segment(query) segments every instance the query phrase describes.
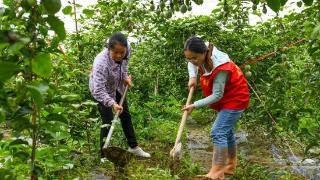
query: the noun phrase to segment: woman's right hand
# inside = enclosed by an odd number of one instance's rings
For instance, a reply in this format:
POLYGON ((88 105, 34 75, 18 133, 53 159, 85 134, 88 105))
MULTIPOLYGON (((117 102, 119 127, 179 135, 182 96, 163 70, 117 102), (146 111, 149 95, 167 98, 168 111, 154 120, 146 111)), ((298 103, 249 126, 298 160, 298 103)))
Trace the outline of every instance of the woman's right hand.
POLYGON ((188 86, 189 90, 192 88, 190 87, 194 87, 195 90, 197 86, 197 82, 196 77, 194 77, 189 79, 188 86))
POLYGON ((119 105, 116 103, 113 104, 113 109, 116 113, 117 112, 119 111, 120 115, 122 113, 123 107, 119 105))
POLYGON ((195 107, 194 104, 190 104, 192 105, 185 105, 182 109, 183 111, 187 111, 189 115, 191 113, 195 107))

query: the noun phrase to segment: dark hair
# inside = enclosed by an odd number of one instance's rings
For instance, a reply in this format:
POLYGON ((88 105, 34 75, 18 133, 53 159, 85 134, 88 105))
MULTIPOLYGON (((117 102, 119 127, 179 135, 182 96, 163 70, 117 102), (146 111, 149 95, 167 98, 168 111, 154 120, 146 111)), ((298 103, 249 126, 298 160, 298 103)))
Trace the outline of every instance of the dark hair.
POLYGON ((208 49, 204 42, 201 38, 194 36, 192 37, 191 37, 186 41, 184 46, 184 50, 188 50, 192 52, 199 53, 205 53, 208 49))
POLYGON ((126 48, 128 47, 128 43, 126 38, 125 35, 119 32, 113 34, 112 35, 108 41, 106 41, 106 47, 112 49, 114 48, 116 44, 121 44, 121 45, 126 47, 126 48))

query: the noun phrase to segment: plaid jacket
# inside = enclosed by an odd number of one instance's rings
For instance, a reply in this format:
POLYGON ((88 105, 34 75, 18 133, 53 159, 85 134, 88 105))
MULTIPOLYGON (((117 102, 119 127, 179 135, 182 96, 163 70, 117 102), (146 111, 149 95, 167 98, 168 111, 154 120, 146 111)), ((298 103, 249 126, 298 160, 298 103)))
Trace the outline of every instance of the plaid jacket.
POLYGON ((92 95, 94 99, 103 104, 107 107, 111 107, 115 103, 116 91, 123 94, 125 88, 124 84, 124 80, 128 78, 128 63, 130 56, 132 48, 128 47, 127 54, 121 63, 117 63, 111 58, 109 50, 107 48, 98 54, 95 59, 93 65, 89 80, 89 88, 92 95))

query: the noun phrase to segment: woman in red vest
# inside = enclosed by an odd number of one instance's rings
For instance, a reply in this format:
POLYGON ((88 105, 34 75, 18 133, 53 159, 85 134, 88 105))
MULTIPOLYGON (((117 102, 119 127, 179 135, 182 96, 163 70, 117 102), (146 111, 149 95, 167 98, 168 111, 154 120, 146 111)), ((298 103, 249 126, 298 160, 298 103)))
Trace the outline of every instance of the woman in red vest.
POLYGON ((189 80, 188 87, 196 87, 197 68, 199 68, 200 74, 200 82, 205 98, 194 102, 193 104, 186 106, 182 109, 191 113, 194 108, 199 108, 208 105, 219 113, 218 114, 212 128, 211 135, 214 145, 212 167, 206 177, 212 179, 224 179, 224 174, 233 174, 235 169, 237 160, 236 155, 235 126, 241 114, 249 105, 249 92, 246 79, 238 66, 233 62, 232 62, 227 54, 220 51, 211 44, 207 46, 201 38, 195 36, 188 39, 185 44, 184 50, 184 54, 188 61, 189 80))

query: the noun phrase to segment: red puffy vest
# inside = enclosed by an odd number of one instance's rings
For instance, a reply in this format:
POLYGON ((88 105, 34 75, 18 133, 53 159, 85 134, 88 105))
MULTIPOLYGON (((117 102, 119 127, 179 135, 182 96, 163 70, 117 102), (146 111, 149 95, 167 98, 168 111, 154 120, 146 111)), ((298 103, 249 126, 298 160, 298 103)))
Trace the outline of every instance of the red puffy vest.
POLYGON ((249 105, 249 100, 250 100, 248 87, 247 82, 240 68, 236 64, 230 61, 216 67, 210 75, 204 76, 202 67, 200 65, 200 82, 204 96, 210 96, 212 93, 213 83, 214 79, 218 72, 222 70, 229 72, 229 80, 228 78, 225 85, 223 97, 218 101, 214 103, 209 105, 212 108, 219 112, 220 110, 224 109, 239 110, 246 109, 249 105))

